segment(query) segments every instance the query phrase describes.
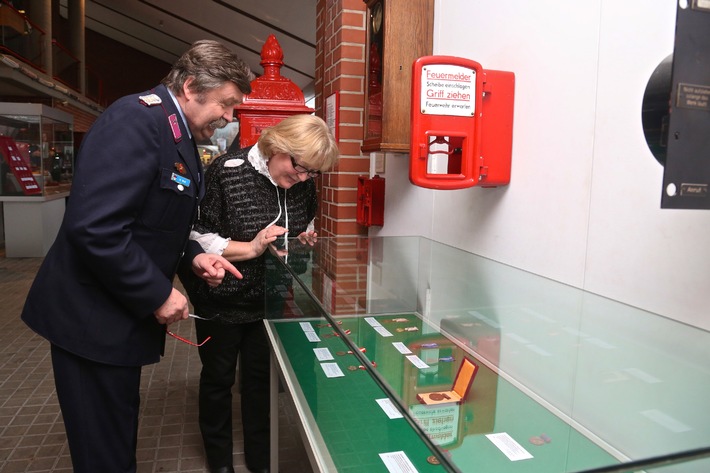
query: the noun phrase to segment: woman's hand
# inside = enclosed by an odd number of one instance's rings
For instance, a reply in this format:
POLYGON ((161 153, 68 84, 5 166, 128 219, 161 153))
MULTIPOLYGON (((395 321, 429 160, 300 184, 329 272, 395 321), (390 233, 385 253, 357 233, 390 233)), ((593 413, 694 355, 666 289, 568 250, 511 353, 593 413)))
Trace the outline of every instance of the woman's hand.
POLYGON ((287 229, 283 227, 275 225, 272 225, 261 230, 251 242, 252 249, 254 253, 254 257, 261 256, 271 243, 272 243, 279 237, 287 233, 287 229))
POLYGON ((317 233, 314 231, 307 231, 302 233, 297 237, 300 242, 304 244, 309 244, 307 245, 313 246, 317 240, 317 233))

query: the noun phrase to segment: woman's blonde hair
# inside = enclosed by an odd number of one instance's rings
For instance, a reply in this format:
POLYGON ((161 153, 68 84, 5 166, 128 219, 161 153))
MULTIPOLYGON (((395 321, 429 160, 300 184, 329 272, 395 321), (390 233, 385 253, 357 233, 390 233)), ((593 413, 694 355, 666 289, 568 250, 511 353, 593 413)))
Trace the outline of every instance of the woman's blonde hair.
POLYGON ((315 170, 328 171, 336 164, 339 157, 339 150, 336 142, 326 123, 320 118, 314 115, 298 114, 284 119, 277 124, 262 131, 258 143, 261 154, 268 157, 281 153, 288 154, 295 157, 302 166, 315 170))

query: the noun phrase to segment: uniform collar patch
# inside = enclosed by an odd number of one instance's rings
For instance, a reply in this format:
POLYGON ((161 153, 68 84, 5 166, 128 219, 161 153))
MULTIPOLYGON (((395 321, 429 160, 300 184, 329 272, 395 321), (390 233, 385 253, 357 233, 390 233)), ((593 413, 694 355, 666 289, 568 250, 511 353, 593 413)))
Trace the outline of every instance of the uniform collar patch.
POLYGON ((171 114, 168 118, 169 120, 171 129, 176 143, 181 141, 182 135, 179 127, 177 118, 176 114, 171 114))

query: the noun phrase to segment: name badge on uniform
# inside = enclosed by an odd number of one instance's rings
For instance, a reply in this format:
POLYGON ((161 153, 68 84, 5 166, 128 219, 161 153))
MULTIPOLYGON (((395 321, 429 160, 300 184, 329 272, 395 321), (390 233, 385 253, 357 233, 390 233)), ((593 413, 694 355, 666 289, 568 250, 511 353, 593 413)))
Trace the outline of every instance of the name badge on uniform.
POLYGON ((171 178, 171 180, 177 183, 178 185, 178 189, 182 190, 181 186, 185 187, 189 187, 191 183, 191 180, 183 176, 177 175, 179 174, 172 173, 171 178))

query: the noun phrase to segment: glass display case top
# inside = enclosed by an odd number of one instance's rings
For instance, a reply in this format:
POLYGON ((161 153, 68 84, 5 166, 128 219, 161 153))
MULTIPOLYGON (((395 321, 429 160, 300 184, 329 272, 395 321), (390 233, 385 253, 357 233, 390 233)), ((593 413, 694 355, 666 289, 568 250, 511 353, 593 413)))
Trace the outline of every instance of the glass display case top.
POLYGON ((346 342, 349 348, 344 358, 335 357, 336 362, 365 369, 385 387, 390 396, 459 471, 533 472, 632 471, 663 465, 662 472, 710 472, 710 413, 706 407, 710 394, 710 333, 705 331, 421 237, 320 238, 313 247, 291 239, 272 265, 267 284, 267 314, 276 324, 290 320, 312 320, 319 341, 311 346, 326 346, 330 336, 346 342), (463 397, 446 402, 422 403, 422 398, 444 401, 454 390, 463 397), (470 387, 460 385, 462 363, 474 362, 476 369, 468 367, 463 379, 470 387))

